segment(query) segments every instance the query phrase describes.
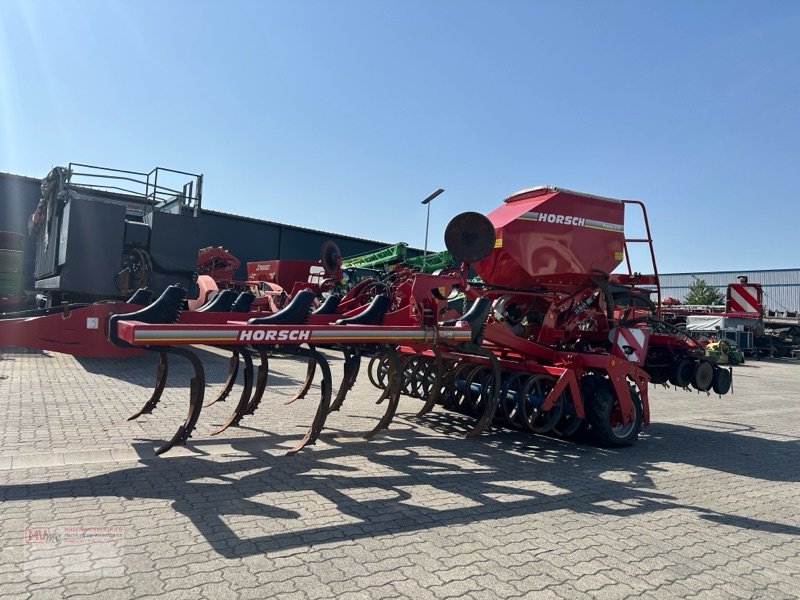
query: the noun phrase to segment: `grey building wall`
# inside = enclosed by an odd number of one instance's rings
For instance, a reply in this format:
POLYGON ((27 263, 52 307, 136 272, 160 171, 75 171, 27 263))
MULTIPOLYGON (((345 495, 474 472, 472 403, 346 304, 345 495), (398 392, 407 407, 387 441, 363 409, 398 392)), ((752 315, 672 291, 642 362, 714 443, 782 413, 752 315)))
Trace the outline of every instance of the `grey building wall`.
POLYGON ((776 270, 734 271, 660 274, 662 292, 662 297, 672 297, 683 301, 689 287, 696 279, 703 279, 707 284, 718 287, 724 294, 728 283, 737 283, 737 276, 744 275, 748 277, 749 282, 761 284, 764 292, 764 303, 766 308, 779 311, 800 311, 800 269, 780 269, 776 270))

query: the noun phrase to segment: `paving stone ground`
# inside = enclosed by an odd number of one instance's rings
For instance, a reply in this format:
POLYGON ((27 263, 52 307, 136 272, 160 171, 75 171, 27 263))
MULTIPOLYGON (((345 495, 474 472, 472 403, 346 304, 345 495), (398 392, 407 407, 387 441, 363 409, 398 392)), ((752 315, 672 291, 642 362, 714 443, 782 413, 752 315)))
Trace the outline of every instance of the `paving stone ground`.
MULTIPOLYGON (((186 415, 188 371, 178 363, 170 366, 170 385, 154 414, 131 422, 125 419, 148 399, 157 361, 150 355, 122 360, 80 359, 55 353, 3 352, 0 356, 0 588, 1 598, 295 598, 305 600, 329 598, 797 598, 800 588, 800 362, 752 361, 735 369, 734 393, 723 398, 664 388, 651 389, 652 424, 633 448, 610 450, 496 429, 470 441, 462 438, 470 421, 439 410, 417 419, 418 401, 404 397, 391 430, 368 442, 352 435, 370 429, 384 409, 373 404, 378 394, 362 373, 340 413, 333 414, 319 443, 295 456, 282 456, 310 422, 316 403, 316 384, 307 398, 283 407, 303 379, 305 364, 288 359, 275 361, 263 407, 240 427, 211 438, 212 425, 222 422, 238 394, 205 410, 190 445, 156 458, 153 450, 171 435, 186 415)), ((221 388, 228 360, 220 353, 200 350, 210 383, 209 397, 221 388)), ((341 374, 341 361, 333 361, 335 379, 341 374)))

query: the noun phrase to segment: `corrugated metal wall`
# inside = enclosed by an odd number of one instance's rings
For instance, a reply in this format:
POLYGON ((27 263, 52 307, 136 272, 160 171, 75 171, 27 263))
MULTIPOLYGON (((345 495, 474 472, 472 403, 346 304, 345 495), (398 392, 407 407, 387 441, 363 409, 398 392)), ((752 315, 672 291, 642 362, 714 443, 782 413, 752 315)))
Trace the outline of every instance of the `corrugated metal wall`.
POLYGON ((736 283, 738 276, 743 275, 748 277, 749 282, 762 284, 764 294, 764 303, 767 309, 782 311, 800 311, 800 269, 782 269, 778 270, 738 271, 660 274, 660 278, 662 290, 662 297, 672 297, 683 301, 689 287, 696 279, 702 279, 708 284, 719 288, 725 294, 728 283, 736 283))
POLYGON ((24 279, 23 284, 26 289, 32 289, 35 258, 36 238, 27 235, 27 220, 36 208, 40 195, 40 180, 21 176, 0 173, 0 231, 9 231, 25 234, 24 251, 24 279))
MULTIPOLYGON (((318 260, 323 242, 330 240, 336 242, 343 256, 351 256, 383 247, 389 244, 325 232, 298 228, 293 226, 204 210, 201 217, 199 238, 201 247, 210 246, 223 246, 241 261, 242 265, 237 273, 237 277, 243 279, 246 275, 246 262, 259 260, 292 259, 318 260)), ((409 254, 414 255, 419 252, 410 249, 409 254)))

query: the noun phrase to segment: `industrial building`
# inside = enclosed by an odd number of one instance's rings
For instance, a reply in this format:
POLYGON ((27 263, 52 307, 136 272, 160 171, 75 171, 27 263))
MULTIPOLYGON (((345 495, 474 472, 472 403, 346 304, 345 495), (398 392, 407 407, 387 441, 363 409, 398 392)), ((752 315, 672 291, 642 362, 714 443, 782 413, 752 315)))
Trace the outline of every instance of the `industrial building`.
POLYGON ((704 280, 708 285, 716 287, 724 294, 729 283, 735 283, 738 276, 746 276, 749 282, 761 284, 764 294, 764 304, 766 309, 782 313, 795 313, 800 312, 800 269, 791 269, 727 271, 683 273, 660 274, 662 298, 670 297, 683 301, 692 283, 698 280, 704 280))

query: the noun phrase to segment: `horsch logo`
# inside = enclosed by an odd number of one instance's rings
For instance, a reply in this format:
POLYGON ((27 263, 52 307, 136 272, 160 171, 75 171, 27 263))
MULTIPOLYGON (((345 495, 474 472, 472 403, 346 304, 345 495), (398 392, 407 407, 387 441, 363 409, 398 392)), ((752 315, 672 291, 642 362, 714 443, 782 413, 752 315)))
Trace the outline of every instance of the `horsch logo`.
POLYGON ((256 342, 265 341, 271 342, 282 341, 305 341, 310 339, 310 330, 276 330, 250 329, 240 331, 238 341, 256 342))
POLYGON ((583 226, 585 225, 585 218, 581 218, 576 216, 547 213, 537 213, 536 221, 543 222, 568 225, 583 226))

